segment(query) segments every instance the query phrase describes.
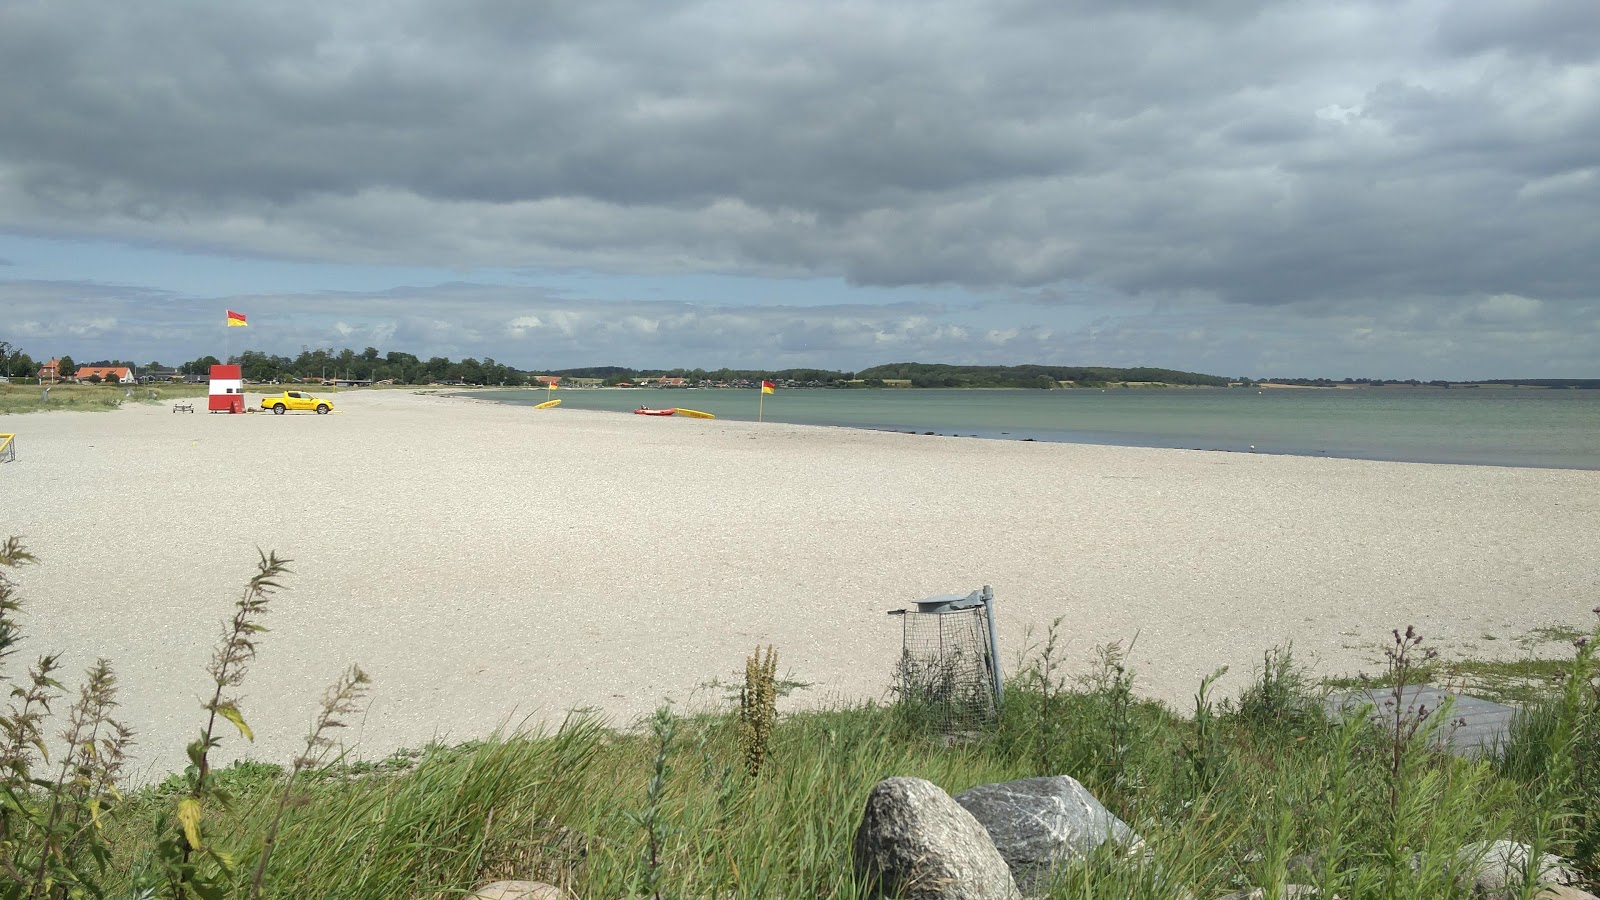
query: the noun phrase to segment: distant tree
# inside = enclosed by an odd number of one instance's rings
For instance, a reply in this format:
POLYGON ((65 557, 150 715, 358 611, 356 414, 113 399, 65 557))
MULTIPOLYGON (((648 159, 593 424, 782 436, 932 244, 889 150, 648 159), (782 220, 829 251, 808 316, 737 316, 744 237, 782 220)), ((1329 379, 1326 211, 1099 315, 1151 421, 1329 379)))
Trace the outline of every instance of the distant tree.
MULTIPOLYGON (((19 360, 24 354, 7 341, 0 341, 0 375, 11 376, 16 374, 15 369, 20 367, 19 360)), ((37 374, 35 372, 27 374, 37 374)))
POLYGON ((216 356, 209 355, 184 363, 180 368, 180 372, 185 375, 195 376, 208 375, 212 366, 220 365, 221 361, 216 356))
POLYGON ((101 375, 97 373, 91 373, 85 380, 92 384, 99 384, 103 381, 101 375))
POLYGON ((77 365, 70 355, 62 355, 59 359, 59 375, 64 378, 69 377, 76 374, 77 369, 77 365))

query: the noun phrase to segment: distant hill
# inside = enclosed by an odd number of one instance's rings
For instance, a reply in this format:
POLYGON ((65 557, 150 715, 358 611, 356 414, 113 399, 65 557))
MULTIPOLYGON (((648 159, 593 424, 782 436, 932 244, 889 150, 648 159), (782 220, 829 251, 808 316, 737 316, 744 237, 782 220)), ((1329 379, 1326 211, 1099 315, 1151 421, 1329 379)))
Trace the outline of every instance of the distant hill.
POLYGON ((1600 389, 1600 379, 1494 379, 1468 383, 1557 388, 1588 389, 1600 389))
POLYGON ((1009 366, 964 366, 908 362, 876 366, 856 373, 856 378, 866 380, 910 380, 913 387, 1051 387, 1057 382, 1068 381, 1089 385, 1116 382, 1151 382, 1182 385, 1226 387, 1231 382, 1228 378, 1204 374, 1146 367, 1126 368, 1027 365, 1009 366))

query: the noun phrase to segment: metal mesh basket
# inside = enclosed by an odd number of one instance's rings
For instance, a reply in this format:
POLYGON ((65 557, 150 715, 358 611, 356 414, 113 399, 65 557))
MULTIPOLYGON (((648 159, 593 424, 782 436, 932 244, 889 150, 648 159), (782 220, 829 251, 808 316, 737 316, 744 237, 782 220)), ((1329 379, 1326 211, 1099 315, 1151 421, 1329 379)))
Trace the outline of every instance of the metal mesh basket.
POLYGON ((993 594, 988 586, 966 595, 947 595, 919 601, 915 610, 901 610, 890 613, 902 617, 902 654, 896 670, 896 693, 903 710, 946 734, 975 731, 994 722, 1002 696, 993 619, 993 594))

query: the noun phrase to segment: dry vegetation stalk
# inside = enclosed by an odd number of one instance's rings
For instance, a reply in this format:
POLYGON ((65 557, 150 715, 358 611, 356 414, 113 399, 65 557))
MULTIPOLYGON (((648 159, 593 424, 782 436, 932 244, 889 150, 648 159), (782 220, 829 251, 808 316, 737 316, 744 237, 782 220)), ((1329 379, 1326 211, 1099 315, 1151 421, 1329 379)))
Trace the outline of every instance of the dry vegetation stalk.
POLYGON ((776 709, 777 687, 776 677, 777 655, 769 644, 764 659, 759 646, 746 662, 744 685, 740 693, 738 736, 747 770, 752 779, 758 776, 769 754, 769 744, 777 716, 776 709))

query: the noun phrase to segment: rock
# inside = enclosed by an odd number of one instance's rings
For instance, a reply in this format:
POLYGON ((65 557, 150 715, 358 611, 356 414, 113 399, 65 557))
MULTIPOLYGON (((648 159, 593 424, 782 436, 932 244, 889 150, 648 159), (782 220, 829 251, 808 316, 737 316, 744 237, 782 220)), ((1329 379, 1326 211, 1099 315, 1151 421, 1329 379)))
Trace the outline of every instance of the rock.
POLYGON ((1300 853, 1292 856, 1286 861, 1286 871, 1290 877, 1297 875, 1311 875, 1315 873, 1317 865, 1317 858, 1311 853, 1300 853))
MULTIPOLYGON (((1315 887, 1311 886, 1295 884, 1285 884, 1280 895, 1284 900, 1309 900, 1317 896, 1318 892, 1315 887)), ((1266 900, 1266 891, 1261 888, 1248 889, 1226 895, 1218 900, 1266 900)))
POLYGON ((501 881, 480 886, 466 900, 572 900, 572 895, 555 886, 546 883, 525 881, 501 881))
POLYGON ((1014 900, 1019 896, 1009 869, 982 825, 940 788, 921 778, 894 777, 878 782, 869 795, 854 844, 854 862, 858 877, 875 883, 883 895, 924 900, 1014 900))
MULTIPOLYGON (((1503 840, 1490 842, 1477 842, 1463 846, 1457 853, 1456 859, 1466 870, 1474 896, 1488 900, 1508 900, 1516 895, 1515 886, 1520 883, 1528 863, 1529 848, 1521 843, 1503 840)), ((1547 853, 1541 860, 1539 878, 1552 885, 1561 886, 1577 884, 1577 875, 1560 859, 1547 853)))
POLYGON ((1045 876, 1054 865, 1086 855, 1110 839, 1135 851, 1143 846, 1142 839, 1098 801, 1085 787, 1069 776, 1053 776, 977 786, 956 796, 955 800, 982 824, 1021 888, 1028 891, 1045 876))
POLYGON ((1557 885, 1547 888, 1537 895, 1537 900, 1600 900, 1593 894, 1574 887, 1557 885))

